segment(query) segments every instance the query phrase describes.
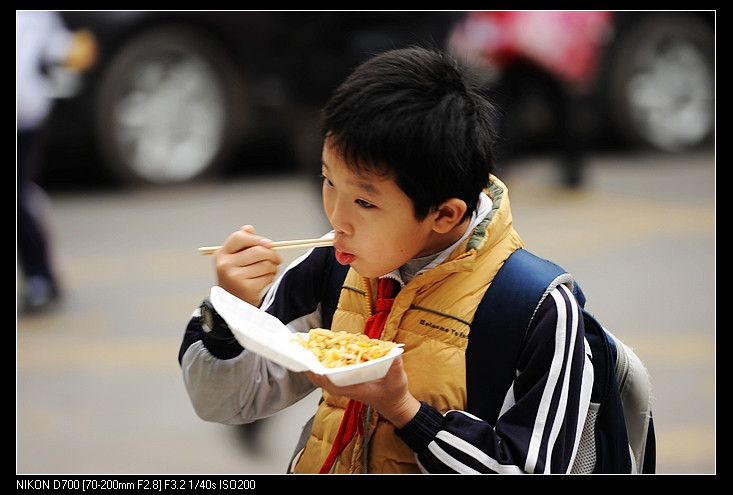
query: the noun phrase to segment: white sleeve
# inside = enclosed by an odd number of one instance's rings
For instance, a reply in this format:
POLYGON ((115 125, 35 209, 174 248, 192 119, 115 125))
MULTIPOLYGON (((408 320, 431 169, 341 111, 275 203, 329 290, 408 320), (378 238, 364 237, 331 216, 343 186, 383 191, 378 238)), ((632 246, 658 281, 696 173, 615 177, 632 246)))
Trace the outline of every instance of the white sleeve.
POLYGON ((304 373, 295 373, 246 350, 236 357, 224 360, 214 357, 205 347, 200 340, 190 345, 183 356, 181 364, 184 382, 195 411, 203 420, 227 424, 243 424, 270 416, 294 404, 312 392, 315 388, 304 373))

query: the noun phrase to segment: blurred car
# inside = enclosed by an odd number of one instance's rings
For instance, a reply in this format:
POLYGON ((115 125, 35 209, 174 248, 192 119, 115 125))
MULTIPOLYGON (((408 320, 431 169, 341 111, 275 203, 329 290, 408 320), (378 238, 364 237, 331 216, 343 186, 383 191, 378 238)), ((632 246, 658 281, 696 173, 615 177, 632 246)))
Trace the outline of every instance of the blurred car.
POLYGON ((557 136, 571 127, 577 141, 593 146, 619 146, 681 152, 709 145, 714 140, 715 124, 715 11, 472 11, 453 28, 448 41, 449 50, 478 69, 490 94, 502 103, 505 121, 502 126, 503 137, 514 148, 530 149, 556 145, 567 137, 557 136))
POLYGON ((443 46, 455 15, 447 12, 403 11, 181 11, 70 11, 61 13, 71 28, 89 27, 100 42, 100 62, 79 82, 60 79, 59 96, 46 129, 44 178, 48 181, 93 175, 124 184, 175 184, 191 181, 248 165, 241 148, 275 134, 290 150, 296 166, 318 166, 320 154, 317 124, 317 110, 352 68, 372 53, 413 43, 443 46))

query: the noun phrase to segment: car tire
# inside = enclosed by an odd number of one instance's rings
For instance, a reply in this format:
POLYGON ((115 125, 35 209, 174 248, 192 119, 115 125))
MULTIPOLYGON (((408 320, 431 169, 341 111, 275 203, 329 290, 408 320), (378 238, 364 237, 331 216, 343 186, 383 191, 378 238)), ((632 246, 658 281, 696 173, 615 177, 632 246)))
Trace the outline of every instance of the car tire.
POLYGON ((236 144, 245 131, 251 119, 243 77, 214 41, 191 27, 180 25, 167 25, 149 29, 131 38, 113 54, 103 69, 95 97, 94 130, 102 158, 112 176, 125 184, 151 184, 160 185, 185 183, 213 175, 230 162, 236 150, 236 144))
POLYGON ((715 80, 715 43, 713 30, 695 15, 665 13, 646 16, 620 34, 610 63, 609 94, 608 100, 610 113, 616 133, 628 144, 670 152, 679 152, 698 148, 711 142, 714 134, 715 80))

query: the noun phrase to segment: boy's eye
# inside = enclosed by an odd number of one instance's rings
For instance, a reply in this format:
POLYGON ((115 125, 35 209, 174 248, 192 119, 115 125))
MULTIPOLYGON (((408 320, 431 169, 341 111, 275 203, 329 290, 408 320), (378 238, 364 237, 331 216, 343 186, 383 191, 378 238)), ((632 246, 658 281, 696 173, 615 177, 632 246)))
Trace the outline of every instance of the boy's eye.
POLYGON ((366 208, 370 208, 374 206, 374 205, 366 201, 361 199, 357 199, 356 202, 359 205, 366 208))
POLYGON ((326 185, 330 187, 333 185, 331 182, 325 175, 321 174, 319 176, 321 180, 322 180, 324 185, 326 185))

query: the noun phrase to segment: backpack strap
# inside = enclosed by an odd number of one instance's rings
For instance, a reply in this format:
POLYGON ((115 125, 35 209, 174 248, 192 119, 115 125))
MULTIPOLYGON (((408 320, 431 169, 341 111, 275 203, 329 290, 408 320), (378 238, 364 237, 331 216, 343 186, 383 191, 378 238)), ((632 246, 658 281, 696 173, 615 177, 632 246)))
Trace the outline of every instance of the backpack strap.
MULTIPOLYGON (((467 410, 492 424, 496 423, 505 395, 515 378, 516 364, 535 311, 550 292, 560 284, 569 284, 581 308, 586 330, 586 338, 593 352, 594 381, 592 398, 600 404, 595 422, 594 472, 629 473, 632 468, 622 397, 627 399, 633 411, 646 411, 639 420, 643 431, 631 431, 642 442, 634 450, 641 472, 654 472, 655 460, 655 442, 651 411, 646 402, 648 398, 648 381, 642 380, 647 374, 626 385, 629 390, 620 394, 616 375, 617 349, 622 344, 610 336, 595 318, 584 309, 585 296, 571 275, 553 262, 540 258, 526 250, 520 249, 511 254, 492 281, 475 313, 466 354, 467 410), (641 394, 641 399, 632 403, 630 396, 633 392, 641 394), (487 386, 499 393, 487 393, 487 386), (487 349, 491 349, 491 359, 487 359, 487 349)), ((635 371, 644 369, 639 359, 631 364, 635 371)))
MULTIPOLYGON (((511 254, 495 276, 477 309, 469 336, 469 344, 466 351, 467 410, 494 425, 503 403, 504 393, 486 393, 487 382, 491 389, 504 391, 508 390, 515 377, 516 363, 527 331, 536 309, 553 288, 562 283, 570 283, 574 280, 563 268, 524 249, 518 249, 511 254), (486 349, 501 349, 501 352, 493 352, 490 359, 486 359, 486 349)), ((578 285, 573 283, 573 290, 582 306, 585 299, 578 285)))

